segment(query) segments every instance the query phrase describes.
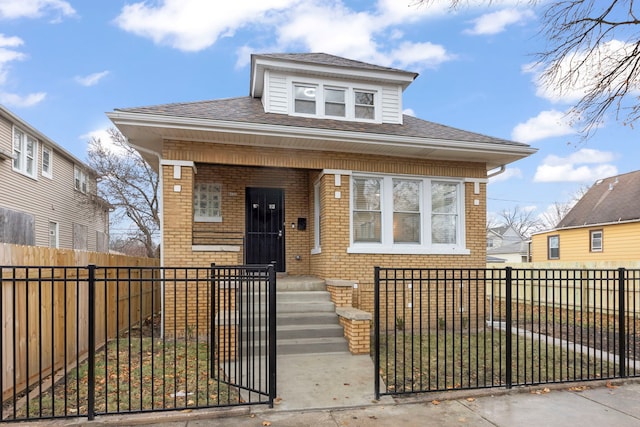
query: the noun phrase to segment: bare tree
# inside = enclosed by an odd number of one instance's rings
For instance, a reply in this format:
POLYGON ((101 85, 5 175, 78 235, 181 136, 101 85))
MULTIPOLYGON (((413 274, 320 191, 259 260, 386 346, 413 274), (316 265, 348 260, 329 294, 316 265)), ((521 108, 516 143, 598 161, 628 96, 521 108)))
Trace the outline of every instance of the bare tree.
MULTIPOLYGON (((608 111, 613 111, 617 120, 630 127, 640 116, 640 105, 638 93, 640 86, 640 32, 638 3, 633 1, 567 0, 547 2, 536 0, 522 0, 522 4, 539 5, 543 8, 541 35, 548 41, 545 51, 537 52, 538 62, 542 80, 550 90, 561 96, 570 95, 578 99, 569 113, 584 139, 589 137, 602 123, 608 111)), ((470 4, 470 0, 447 0, 453 10, 470 4)), ((415 0, 411 4, 421 7, 436 5, 439 0, 415 0)), ((488 6, 492 0, 485 0, 488 6)))
POLYGON ((589 189, 589 186, 583 185, 572 195, 569 201, 565 202, 556 202, 548 207, 547 210, 540 215, 540 220, 544 229, 554 229, 564 217, 582 197, 589 189))
POLYGON ((540 219, 535 214, 535 210, 527 209, 523 209, 516 205, 513 209, 504 209, 499 214, 498 222, 505 226, 510 226, 524 238, 529 238, 531 234, 542 229, 543 225, 540 219))
POLYGON ((157 245, 155 238, 160 226, 157 194, 159 182, 157 174, 143 158, 126 142, 126 138, 115 128, 109 128, 108 133, 111 141, 106 143, 97 138, 93 138, 89 143, 88 163, 97 173, 99 178, 98 189, 98 194, 116 208, 111 218, 112 223, 121 223, 127 220, 131 222, 134 227, 128 234, 127 238, 138 242, 145 247, 147 257, 157 257, 157 245))

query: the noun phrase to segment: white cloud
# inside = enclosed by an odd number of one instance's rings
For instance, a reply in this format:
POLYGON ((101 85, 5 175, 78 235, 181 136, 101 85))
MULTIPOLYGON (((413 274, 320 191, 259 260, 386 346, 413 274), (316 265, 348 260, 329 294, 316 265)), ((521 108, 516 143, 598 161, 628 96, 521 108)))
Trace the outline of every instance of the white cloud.
POLYGON ((414 110, 410 108, 407 108, 403 110, 403 114, 406 115, 410 116, 415 117, 416 115, 414 110))
POLYGON ((6 77, 8 72, 8 68, 7 64, 13 61, 22 60, 26 57, 26 55, 12 48, 20 47, 23 43, 23 40, 18 37, 7 37, 3 34, 0 34, 0 84, 2 84, 6 81, 6 77))
POLYGON ((61 0, 0 0, 0 18, 8 19, 27 18, 37 18, 42 16, 48 12, 59 14, 59 16, 74 16, 76 12, 69 2, 61 0))
POLYGON ((556 155, 549 155, 543 160, 542 164, 538 166, 534 178, 534 182, 592 182, 599 179, 618 174, 617 166, 607 163, 614 160, 615 156, 613 153, 592 149, 582 149, 573 153, 566 157, 560 157, 556 155))
POLYGON ((463 31, 467 34, 476 35, 490 35, 499 33, 505 31, 507 26, 521 22, 534 17, 534 13, 530 10, 520 10, 513 8, 511 8, 485 14, 474 20, 474 28, 463 31))
POLYGON ((503 181, 507 181, 513 179, 518 179, 522 178, 522 171, 518 168, 506 168, 505 171, 500 174, 494 176, 489 179, 489 184, 503 181))
POLYGON ((614 87, 627 80, 632 80, 632 91, 640 89, 640 84, 635 74, 634 67, 629 67, 622 69, 616 69, 621 58, 630 56, 636 45, 617 40, 613 40, 600 45, 592 52, 579 51, 572 54, 561 63, 557 64, 558 72, 554 74, 546 74, 548 71, 535 64, 528 64, 523 67, 523 72, 532 74, 536 89, 536 95, 555 103, 574 103, 580 100, 590 90, 600 85, 602 77, 612 73, 617 74, 616 80, 610 85, 614 87), (574 72, 579 68, 580 72, 574 72))
POLYGON ((43 101, 46 97, 46 93, 42 92, 34 93, 24 96, 10 93, 0 93, 0 103, 4 104, 8 106, 19 107, 30 107, 35 105, 43 101))
POLYGON ((541 111, 536 117, 531 118, 524 123, 520 123, 513 129, 511 137, 515 141, 527 143, 547 138, 575 134, 576 130, 571 126, 572 118, 565 113, 555 110, 541 111))
POLYGON ((83 86, 92 86, 97 84, 101 80, 109 74, 109 71, 105 70, 105 71, 95 73, 85 76, 76 76, 75 79, 76 82, 83 86))
POLYGON ((410 42, 404 39, 404 33, 396 26, 413 21, 417 18, 440 13, 432 7, 409 6, 409 3, 380 0, 373 10, 358 11, 345 5, 342 0, 266 0, 259 2, 241 0, 223 5, 205 0, 163 0, 155 3, 139 2, 125 6, 114 22, 124 30, 152 40, 157 44, 169 46, 184 51, 199 51, 214 45, 220 37, 233 36, 235 31, 250 26, 258 27, 266 34, 275 34, 275 41, 270 41, 271 45, 258 47, 244 46, 238 50, 237 68, 249 64, 249 52, 268 51, 304 51, 323 52, 387 66, 421 68, 433 68, 456 58, 442 46, 427 42, 410 42))
POLYGON ((238 29, 251 23, 256 23, 267 19, 266 15, 275 11, 281 11, 291 7, 297 0, 262 0, 258 2, 251 0, 238 0, 231 2, 213 2, 209 0, 165 0, 152 3, 140 2, 129 4, 123 7, 120 15, 114 21, 124 30, 152 40, 157 44, 170 46, 185 51, 199 51, 211 46, 221 37, 230 36, 238 29))

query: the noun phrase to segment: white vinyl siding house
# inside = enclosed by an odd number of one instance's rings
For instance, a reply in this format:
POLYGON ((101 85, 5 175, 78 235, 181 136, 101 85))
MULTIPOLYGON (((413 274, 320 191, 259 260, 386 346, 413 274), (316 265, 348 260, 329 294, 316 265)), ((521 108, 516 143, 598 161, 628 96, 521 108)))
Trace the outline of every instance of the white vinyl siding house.
POLYGON ((6 189, 11 187, 12 191, 0 191, 0 217, 12 222, 0 226, 0 242, 25 244, 72 249, 74 245, 74 227, 81 226, 87 228, 86 246, 89 251, 108 251, 109 219, 109 206, 96 195, 96 181, 94 176, 87 172, 91 169, 59 145, 52 141, 8 110, 0 105, 0 153, 10 153, 11 157, 0 156, 0 181, 6 189), (81 165, 85 174, 84 193, 75 190, 75 165, 81 165), (2 228, 12 228, 12 224, 18 224, 24 230, 3 232, 2 228), (16 151, 20 151, 20 161, 16 163, 16 151), (24 143, 18 144, 18 139, 24 143), (28 161, 33 161, 30 167, 28 161))

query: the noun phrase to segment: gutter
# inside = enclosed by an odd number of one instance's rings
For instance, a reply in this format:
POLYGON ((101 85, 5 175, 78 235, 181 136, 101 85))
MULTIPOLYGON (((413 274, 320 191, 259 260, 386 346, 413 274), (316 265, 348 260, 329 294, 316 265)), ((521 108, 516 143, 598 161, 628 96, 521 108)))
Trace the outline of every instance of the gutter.
POLYGON ((149 114, 120 112, 116 111, 106 114, 116 125, 149 126, 164 128, 172 128, 233 133, 252 133, 258 135, 281 137, 301 137, 328 141, 351 142, 365 142, 375 145, 388 145, 408 148, 439 149, 443 148, 454 151, 476 151, 488 153, 527 155, 533 154, 539 150, 525 145, 519 145, 499 144, 488 141, 467 141, 426 138, 417 136, 395 135, 327 129, 277 125, 249 122, 226 121, 190 118, 180 118, 149 114))
POLYGON ((504 164, 500 166, 498 171, 488 174, 487 175, 487 179, 489 179, 496 176, 501 174, 505 172, 506 168, 506 164, 505 166, 504 164))
POLYGON ((640 218, 636 218, 638 219, 623 220, 601 223, 586 224, 574 226, 570 226, 558 228, 532 233, 532 236, 542 234, 561 231, 566 230, 600 227, 605 226, 623 224, 636 223, 640 222, 640 218))

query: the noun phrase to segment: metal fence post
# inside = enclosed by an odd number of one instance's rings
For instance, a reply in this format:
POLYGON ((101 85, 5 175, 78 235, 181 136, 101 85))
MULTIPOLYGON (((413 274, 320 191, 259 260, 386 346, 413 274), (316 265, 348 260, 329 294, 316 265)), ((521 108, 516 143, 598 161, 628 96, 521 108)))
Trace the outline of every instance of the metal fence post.
POLYGON ((87 385, 88 389, 88 407, 87 412, 89 421, 93 420, 95 415, 95 279, 96 266, 92 264, 88 266, 88 381, 87 385))
POLYGON ((375 399, 380 400, 380 357, 379 350, 380 328, 380 267, 376 266, 374 269, 374 344, 374 389, 375 399))
POLYGON ((269 297, 269 338, 269 391, 269 405, 271 409, 273 406, 277 391, 276 387, 277 375, 277 354, 276 350, 277 340, 276 331, 277 323, 276 314, 277 307, 276 294, 276 276, 275 265, 269 265, 267 268, 268 275, 269 297))
POLYGON ((625 287, 626 271, 624 267, 620 267, 618 270, 618 311, 619 333, 619 376, 622 378, 626 377, 626 326, 625 287))
POLYGON ((506 292, 506 351, 505 360, 506 358, 505 377, 506 386, 508 389, 512 388, 513 381, 512 376, 512 366, 513 362, 512 347, 512 267, 506 267, 505 270, 506 292))

